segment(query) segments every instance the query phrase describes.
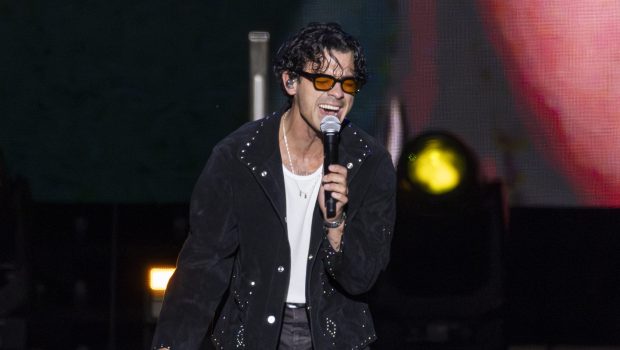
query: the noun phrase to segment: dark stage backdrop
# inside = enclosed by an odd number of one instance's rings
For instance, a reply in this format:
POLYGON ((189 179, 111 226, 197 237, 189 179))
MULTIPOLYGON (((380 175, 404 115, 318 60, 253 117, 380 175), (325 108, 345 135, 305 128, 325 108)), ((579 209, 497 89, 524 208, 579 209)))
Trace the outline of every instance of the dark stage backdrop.
MULTIPOLYGON (((106 2, 63 1, 57 2, 35 1, 27 2, 8 0, 0 5, 0 146, 11 174, 24 176, 30 180, 33 194, 37 201, 66 202, 182 202, 188 200, 194 183, 216 142, 249 119, 248 102, 248 32, 254 30, 270 31, 272 54, 288 34, 310 20, 339 21, 366 44, 371 66, 372 82, 360 96, 352 119, 372 132, 375 128, 374 115, 385 75, 388 35, 394 37, 395 18, 388 3, 372 5, 350 1, 308 9, 299 1, 160 1, 106 2)), ((284 101, 272 78, 269 110, 277 110, 284 101)))

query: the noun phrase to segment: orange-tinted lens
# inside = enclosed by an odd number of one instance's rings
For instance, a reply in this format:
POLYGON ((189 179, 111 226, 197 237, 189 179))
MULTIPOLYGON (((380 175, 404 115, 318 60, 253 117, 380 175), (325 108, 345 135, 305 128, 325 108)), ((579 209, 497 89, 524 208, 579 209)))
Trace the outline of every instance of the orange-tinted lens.
POLYGON ((317 90, 326 91, 330 90, 334 85, 335 84, 335 80, 329 77, 323 76, 319 76, 321 77, 316 77, 314 80, 314 85, 317 90))
POLYGON ((355 79, 346 79, 342 81, 342 90, 347 93, 351 94, 355 94, 356 93, 358 89, 358 85, 355 79))

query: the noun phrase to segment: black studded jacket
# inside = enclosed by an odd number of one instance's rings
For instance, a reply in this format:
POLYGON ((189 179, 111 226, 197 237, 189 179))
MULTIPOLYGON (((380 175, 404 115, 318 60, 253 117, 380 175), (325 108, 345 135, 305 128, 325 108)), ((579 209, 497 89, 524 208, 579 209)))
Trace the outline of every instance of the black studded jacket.
MULTIPOLYGON (((173 350, 197 349, 211 329, 211 340, 217 349, 277 349, 289 279, 290 255, 287 232, 284 181, 278 139, 280 115, 272 116, 246 124, 220 142, 214 149, 195 187, 190 204, 190 232, 178 257, 177 268, 169 283, 152 344, 153 348, 168 347, 173 350)), ((315 206, 307 268, 306 300, 314 349, 352 349, 363 348, 376 339, 373 323, 364 297, 388 263, 395 213, 396 177, 388 152, 369 135, 345 120, 340 135, 339 162, 348 168, 349 201, 341 251, 335 252, 327 241, 319 206, 315 206)))

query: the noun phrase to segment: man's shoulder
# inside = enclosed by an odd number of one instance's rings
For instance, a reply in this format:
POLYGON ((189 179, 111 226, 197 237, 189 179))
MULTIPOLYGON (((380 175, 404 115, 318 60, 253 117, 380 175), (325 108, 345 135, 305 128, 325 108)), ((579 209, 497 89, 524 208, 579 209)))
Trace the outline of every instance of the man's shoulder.
POLYGON ((372 154, 383 157, 385 156, 389 156, 389 153, 385 147, 373 136, 355 124, 347 120, 343 127, 344 129, 342 130, 345 134, 347 138, 353 140, 353 142, 347 142, 351 145, 355 145, 369 150, 372 154))

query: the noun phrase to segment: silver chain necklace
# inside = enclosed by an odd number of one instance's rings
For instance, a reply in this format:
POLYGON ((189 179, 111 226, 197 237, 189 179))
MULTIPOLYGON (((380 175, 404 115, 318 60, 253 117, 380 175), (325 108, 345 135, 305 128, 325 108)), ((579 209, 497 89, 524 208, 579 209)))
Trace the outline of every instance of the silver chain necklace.
MULTIPOLYGON (((293 164, 290 152, 287 138, 286 133, 285 121, 288 117, 288 111, 287 114, 283 117, 282 122, 283 137, 286 151, 290 168, 292 173, 296 175, 300 175, 302 174, 297 174, 293 165, 293 164)), ((294 181, 299 191, 299 197, 304 198, 302 199, 307 199, 311 191, 303 191, 301 187, 297 181, 294 181)), ((316 181, 312 187, 313 190, 316 185, 316 181)))
POLYGON ((282 121, 283 137, 284 139, 285 147, 287 154, 290 168, 292 173, 296 174, 295 170, 293 166, 292 160, 290 152, 287 138, 286 134, 285 121, 288 117, 288 111, 282 121))

